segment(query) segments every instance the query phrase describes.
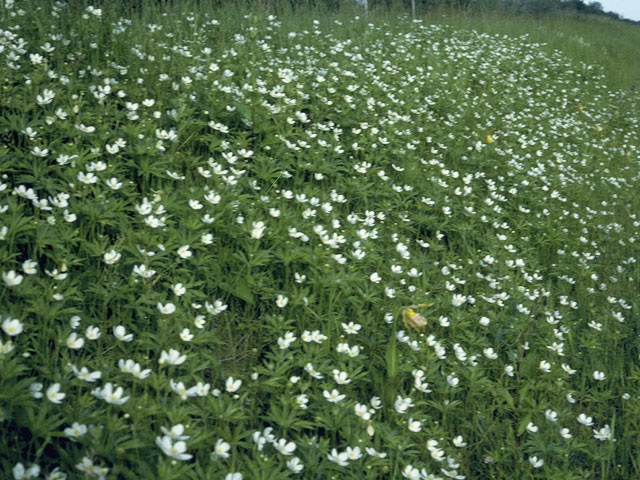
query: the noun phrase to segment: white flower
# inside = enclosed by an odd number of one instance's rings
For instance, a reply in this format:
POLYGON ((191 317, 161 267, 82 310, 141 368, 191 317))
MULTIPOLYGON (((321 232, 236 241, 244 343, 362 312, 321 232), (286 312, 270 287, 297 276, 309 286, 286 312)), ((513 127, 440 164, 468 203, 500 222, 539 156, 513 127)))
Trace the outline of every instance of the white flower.
POLYGON ((273 447, 277 450, 282 454, 287 456, 292 454, 296 449, 296 444, 293 442, 288 442, 283 437, 276 442, 274 442, 273 447))
POLYGON ((180 337, 183 341, 188 342, 192 340, 194 336, 187 327, 180 332, 180 337))
POLYGON ((135 361, 133 359, 129 359, 125 361, 124 359, 120 359, 118 363, 120 370, 124 373, 130 373, 132 372, 135 365, 135 361))
POLYGON ((458 307, 462 305, 467 302, 468 298, 469 297, 459 294, 454 294, 451 302, 453 307, 458 307))
POLYGON ((349 460, 356 460, 360 459, 363 455, 361 450, 359 446, 353 447, 351 447, 347 446, 345 452, 349 460))
POLYGON ((394 407, 397 412, 402 414, 406 412, 408 408, 413 407, 414 405, 412 400, 410 397, 402 398, 402 397, 398 395, 394 403, 394 407))
POLYGON ((161 427, 161 430, 165 436, 169 436, 173 440, 187 440, 191 437, 188 435, 184 435, 184 424, 178 424, 171 427, 170 431, 164 427, 161 427))
POLYGON ((365 404, 356 403, 354 407, 354 411, 356 415, 366 421, 370 419, 371 417, 371 412, 369 411, 369 407, 365 404))
POLYGON ((348 464, 348 457, 346 452, 342 452, 338 453, 337 449, 333 448, 330 454, 328 454, 327 459, 341 466, 347 466, 348 464))
POLYGON ((29 387, 29 391, 31 396, 37 399, 42 398, 43 396, 42 392, 43 387, 42 383, 37 382, 33 382, 29 387))
POLYGON ((263 450, 264 446, 267 442, 272 443, 275 441, 275 436, 270 433, 273 429, 272 427, 268 427, 262 432, 257 431, 252 434, 252 439, 257 446, 259 451, 263 450))
POLYGON ((560 434, 563 438, 568 439, 572 437, 568 428, 563 428, 560 430, 560 434))
POLYGON ((99 371, 90 372, 87 367, 83 367, 79 370, 75 365, 72 365, 72 369, 77 378, 84 381, 92 383, 101 378, 102 373, 99 371))
POLYGON ((53 403, 60 404, 67 394, 60 392, 60 387, 61 387, 60 383, 55 383, 48 387, 46 394, 46 398, 53 403))
POLYGON ((357 334, 361 328, 361 325, 355 323, 351 321, 349 324, 342 323, 341 325, 344 330, 347 334, 357 334))
POLYGON ((184 384, 184 382, 176 382, 172 379, 169 379, 170 388, 182 398, 182 400, 186 400, 187 398, 195 395, 196 392, 190 393, 184 384))
POLYGON ((122 387, 117 387, 114 392, 112 383, 107 382, 102 389, 98 388, 94 390, 93 394, 98 398, 103 400, 110 404, 121 405, 128 401, 129 396, 122 397, 124 392, 122 387))
POLYGON ((422 426, 422 422, 415 420, 411 417, 408 422, 408 429, 411 431, 416 433, 421 431, 422 426))
POLYGON ((188 201, 190 207, 194 210, 199 210, 203 208, 203 204, 197 200, 196 199, 192 199, 188 201))
POLYGON ((416 468, 410 465, 407 465, 402 472, 402 476, 405 478, 412 480, 420 480, 422 477, 420 471, 416 468))
POLYGON ((11 271, 2 273, 2 278, 6 285, 10 287, 19 285, 22 281, 23 280, 23 276, 16 273, 15 271, 11 270, 11 271))
POLYGON ((296 396, 296 402, 301 409, 306 410, 308 407, 307 403, 308 405, 309 400, 308 395, 304 394, 301 394, 296 396))
POLYGON ((38 146, 35 146, 31 151, 31 153, 35 156, 40 157, 42 158, 47 157, 50 152, 49 150, 45 148, 43 149, 38 146))
POLYGON ((27 480, 31 478, 35 478, 39 477, 40 473, 40 466, 36 464, 31 465, 27 470, 22 463, 17 463, 12 470, 13 476, 15 480, 27 480))
POLYGON ((584 414, 585 413, 581 413, 577 418, 578 422, 586 426, 592 426, 593 424, 593 418, 584 414))
POLYGON ((243 476, 242 473, 236 472, 230 472, 232 473, 228 473, 225 477, 224 480, 243 480, 243 476))
POLYGON ((64 428, 64 434, 73 440, 87 433, 88 429, 86 425, 78 423, 79 422, 74 422, 71 427, 64 428))
POLYGON ((155 275, 156 271, 148 268, 147 266, 143 264, 141 265, 137 265, 133 267, 133 273, 134 273, 144 278, 149 278, 155 275))
POLYGON ((422 272, 420 272, 415 268, 411 268, 407 273, 409 277, 416 278, 420 277, 422 274, 422 272))
POLYGON ((301 336, 302 340, 308 343, 313 342, 320 344, 325 340, 328 338, 325 335, 321 334, 319 330, 315 330, 312 332, 305 330, 302 334, 301 336))
POLYGON ((77 179, 81 182, 87 184, 93 184, 97 183, 98 179, 98 177, 92 172, 85 173, 80 171, 77 175, 77 179))
POLYGON ((607 423, 604 427, 599 430, 597 430, 593 429, 594 437, 595 438, 601 441, 605 441, 611 439, 611 432, 610 428, 608 424, 607 423))
POLYGON ((594 371, 593 374, 593 378, 598 381, 602 381, 605 380, 605 373, 600 371, 594 371))
POLYGON ((328 390, 324 390, 323 393, 324 397, 330 402, 333 403, 337 403, 344 399, 346 396, 345 394, 341 394, 335 389, 333 389, 330 393, 328 390))
POLYGON ((186 355, 181 355, 178 351, 174 349, 170 349, 168 353, 164 350, 162 352, 159 360, 159 364, 179 365, 185 362, 186 358, 186 355))
POLYGON ((219 203, 221 199, 221 196, 213 191, 209 191, 204 197, 207 202, 213 205, 215 205, 219 203))
POLYGON ((288 460, 286 464, 288 469, 294 473, 300 473, 304 468, 304 466, 298 457, 294 457, 289 460, 288 460))
POLYGON ((81 471, 93 476, 98 476, 98 480, 104 480, 109 470, 108 468, 95 465, 91 459, 87 457, 82 457, 82 463, 76 464, 76 468, 81 471))
POLYGON ((115 263, 120 259, 122 255, 116 251, 115 250, 111 250, 111 251, 105 253, 104 256, 104 261, 105 263, 110 265, 115 263))
POLYGON ((495 352, 493 348, 489 347, 484 349, 483 348, 483 353, 487 359, 497 359, 498 357, 497 353, 495 352))
POLYGON ((197 315, 195 319, 194 320, 194 324, 198 329, 202 329, 205 327, 206 323, 206 321, 204 315, 197 315))
POLYGON ((175 312, 176 308, 174 304, 169 302, 164 305, 162 303, 158 302, 157 307, 160 312, 167 315, 175 312))
POLYGON ((540 468, 544 465, 544 461, 543 459, 539 459, 535 456, 533 456, 529 458, 529 460, 531 464, 534 468, 540 468))
POLYGON ((148 377, 149 377, 152 372, 151 369, 146 369, 142 370, 142 368, 139 363, 135 363, 131 372, 133 376, 139 379, 144 379, 148 377))
POLYGON ((221 300, 215 300, 213 304, 209 303, 210 302, 205 302, 205 307, 208 313, 215 316, 221 313, 227 309, 228 305, 224 304, 221 300))
POLYGON ((92 325, 91 325, 85 330, 85 335, 88 340, 97 340, 101 335, 101 333, 100 328, 92 325))
POLYGON ((252 222, 252 229, 250 235, 252 239, 260 239, 263 235, 266 228, 266 226, 264 222, 260 221, 256 222, 252 222))
POLYGON ((190 258, 192 256, 192 252, 189 250, 190 246, 188 245, 184 245, 180 247, 179 247, 177 251, 178 256, 179 256, 184 259, 190 258))
POLYGON ((156 437, 156 445, 162 450, 164 454, 176 460, 184 461, 192 459, 192 455, 186 453, 186 443, 183 441, 177 441, 174 445, 170 436, 166 435, 162 437, 156 437))
POLYGON ((242 380, 238 379, 234 379, 233 377, 228 377, 225 382, 225 388, 228 392, 233 393, 237 391, 240 387, 242 383, 242 380))
POLYGON ((66 346, 71 349, 78 349, 82 348, 85 342, 84 338, 78 336, 77 332, 72 332, 69 336, 66 341, 66 346))
POLYGON ((173 285, 172 284, 171 288, 173 292, 176 296, 181 296, 185 294, 186 292, 186 288, 181 284, 183 283, 178 283, 173 285))
POLYGON ((231 448, 230 444, 226 442, 222 439, 218 439, 214 448, 214 452, 211 454, 212 458, 220 458, 224 459, 229 458, 230 454, 229 451, 231 448))
POLYGON ((22 263, 23 272, 29 275, 33 275, 37 273, 37 268, 38 264, 34 261, 29 259, 25 261, 22 263))
POLYGON ((384 458, 388 455, 386 453, 382 452, 377 452, 374 448, 370 447, 366 447, 365 450, 369 455, 375 458, 384 458))
POLYGON ((333 373, 333 377, 337 384, 347 384, 351 382, 351 379, 348 378, 348 376, 347 372, 341 371, 334 369, 332 373, 333 373))
POLYGON ((100 8, 96 8, 92 6, 88 6, 86 9, 87 13, 91 14, 97 17, 103 16, 102 15, 102 9, 100 8))
POLYGON ((278 295, 276 300, 276 304, 279 308, 283 308, 287 305, 288 301, 288 299, 286 296, 279 294, 281 295, 278 295))
POLYGON ((77 315, 75 315, 71 317, 69 323, 72 329, 76 330, 79 326, 81 321, 81 317, 77 315))
POLYGON ((544 360, 541 360, 539 364, 539 369, 543 372, 547 373, 550 372, 551 366, 552 365, 548 362, 544 360))
POLYGON ((201 240, 203 244, 208 245, 212 244, 213 242, 213 234, 209 233, 205 233, 201 235, 201 240))
POLYGON ((452 441, 455 447, 461 448, 467 445, 466 441, 465 443, 463 437, 459 435, 459 436, 454 437, 452 441))
POLYGON ((133 339, 133 334, 129 333, 128 335, 124 326, 120 325, 119 325, 115 327, 113 327, 113 333, 116 338, 117 339, 124 342, 131 342, 133 339))
POLYGON ((311 363, 307 363, 304 368, 305 368, 305 371, 309 373, 309 375, 316 379, 322 379, 323 377, 322 373, 318 372, 311 363))
POLYGON ((23 332, 23 324, 20 320, 16 319, 6 318, 2 324, 2 328, 5 333, 10 336, 16 336, 23 332))

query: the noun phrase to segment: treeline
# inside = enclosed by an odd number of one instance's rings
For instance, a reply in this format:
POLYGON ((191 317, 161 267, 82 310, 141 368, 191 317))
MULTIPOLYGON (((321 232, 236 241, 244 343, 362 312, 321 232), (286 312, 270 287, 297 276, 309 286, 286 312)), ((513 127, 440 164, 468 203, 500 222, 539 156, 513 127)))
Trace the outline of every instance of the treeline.
MULTIPOLYGON (((203 7, 222 7, 244 9, 257 7, 262 10, 278 12, 289 11, 303 11, 311 9, 336 10, 358 7, 369 10, 384 9, 392 11, 405 11, 409 13, 419 14, 441 9, 449 9, 471 13, 498 12, 536 16, 560 14, 587 14, 640 25, 640 21, 634 21, 623 18, 615 12, 605 11, 601 3, 596 1, 570 0, 191 0, 186 2, 181 0, 90 0, 92 5, 107 7, 117 7, 137 11, 144 10, 145 6, 179 6, 183 3, 203 7)), ((70 4, 86 5, 88 0, 66 0, 70 4)))
POLYGON ((604 11, 602 4, 596 1, 586 3, 582 0, 246 0, 226 2, 226 0, 218 0, 219 2, 233 4, 241 3, 248 4, 256 4, 278 8, 305 9, 311 7, 322 7, 330 9, 339 9, 345 6, 359 5, 371 9, 382 8, 393 9, 402 8, 409 12, 413 11, 418 13, 436 9, 448 8, 457 10, 480 11, 499 11, 529 15, 541 15, 574 13, 594 15, 636 24, 640 23, 622 18, 615 12, 604 11))
MULTIPOLYGON (((601 16, 632 23, 640 24, 640 22, 625 19, 615 12, 605 11, 601 3, 594 1, 586 3, 582 0, 273 0, 274 3, 289 2, 292 7, 324 4, 330 8, 338 8, 345 4, 357 4, 371 8, 383 7, 388 8, 402 7, 409 11, 414 10, 418 12, 441 8, 450 8, 458 10, 479 11, 485 10, 500 11, 530 15, 541 15, 575 13, 601 16)), ((263 3, 266 0, 256 0, 263 3)))
MULTIPOLYGON (((577 13, 602 16, 617 20, 621 20, 633 23, 640 23, 625 19, 615 12, 604 11, 602 4, 596 1, 591 1, 586 3, 582 0, 444 0, 444 3, 451 3, 459 5, 460 8, 470 8, 470 9, 486 7, 526 14, 543 15, 557 13, 577 13)), ((432 0, 416 0, 417 3, 431 4, 432 0)))

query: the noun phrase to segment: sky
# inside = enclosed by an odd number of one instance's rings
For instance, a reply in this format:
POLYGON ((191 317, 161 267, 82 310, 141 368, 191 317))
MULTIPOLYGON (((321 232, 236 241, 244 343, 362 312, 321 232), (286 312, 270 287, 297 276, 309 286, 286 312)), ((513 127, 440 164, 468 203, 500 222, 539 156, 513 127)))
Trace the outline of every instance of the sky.
MULTIPOLYGON (((613 11, 628 19, 633 20, 640 21, 640 0, 598 0, 603 7, 603 11, 613 11)), ((589 4, 590 2, 584 2, 589 4)))

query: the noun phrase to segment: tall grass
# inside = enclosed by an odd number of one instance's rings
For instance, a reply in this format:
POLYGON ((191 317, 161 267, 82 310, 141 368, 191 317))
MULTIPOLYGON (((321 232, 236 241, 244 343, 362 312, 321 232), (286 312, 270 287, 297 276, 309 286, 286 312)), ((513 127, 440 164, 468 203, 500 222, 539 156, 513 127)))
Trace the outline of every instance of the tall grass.
POLYGON ((471 29, 492 34, 515 36, 526 35, 529 41, 544 44, 544 49, 557 49, 572 59, 590 64, 600 65, 604 69, 608 84, 617 89, 637 91, 640 86, 640 61, 636 46, 640 44, 640 27, 599 16, 562 14, 543 16, 531 16, 510 14, 498 11, 492 12, 482 11, 447 10, 439 12, 426 12, 426 21, 436 24, 448 24, 458 28, 471 29))

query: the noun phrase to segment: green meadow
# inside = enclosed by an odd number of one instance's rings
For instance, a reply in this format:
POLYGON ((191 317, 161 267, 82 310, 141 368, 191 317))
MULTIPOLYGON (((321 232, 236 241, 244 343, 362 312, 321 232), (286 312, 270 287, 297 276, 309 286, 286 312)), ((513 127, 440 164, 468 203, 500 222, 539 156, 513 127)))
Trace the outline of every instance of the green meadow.
POLYGON ((298 9, 266 3, 213 7, 204 2, 144 2, 136 7, 73 1, 2 0, 0 12, 0 479, 160 479, 164 480, 397 479, 640 479, 640 344, 639 337, 640 165, 639 26, 590 15, 525 16, 487 10, 418 10, 416 17, 401 8, 298 9))

